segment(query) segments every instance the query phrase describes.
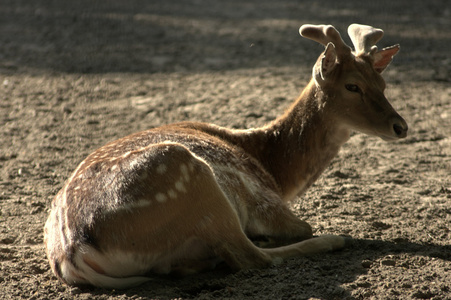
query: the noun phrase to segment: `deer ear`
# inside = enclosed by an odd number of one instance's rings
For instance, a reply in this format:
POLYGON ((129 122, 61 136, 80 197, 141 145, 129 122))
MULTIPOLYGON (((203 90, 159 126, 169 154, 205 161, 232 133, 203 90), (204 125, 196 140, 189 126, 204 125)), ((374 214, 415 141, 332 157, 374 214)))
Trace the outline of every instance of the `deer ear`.
POLYGON ((393 56, 397 54, 397 53, 400 49, 400 45, 396 45, 380 50, 373 55, 374 61, 373 65, 376 71, 380 73, 382 73, 391 62, 393 58, 393 56))
POLYGON ((331 43, 328 43, 324 52, 318 61, 314 68, 314 78, 318 81, 319 79, 323 81, 334 69, 336 65, 337 61, 337 56, 334 44, 330 42, 331 43))

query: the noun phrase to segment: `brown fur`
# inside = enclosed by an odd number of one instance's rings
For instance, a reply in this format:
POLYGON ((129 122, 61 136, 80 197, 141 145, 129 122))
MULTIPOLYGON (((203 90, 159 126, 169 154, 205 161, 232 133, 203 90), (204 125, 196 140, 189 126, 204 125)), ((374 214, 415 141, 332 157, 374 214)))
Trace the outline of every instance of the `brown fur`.
MULTIPOLYGON (((298 99, 281 117, 261 128, 245 130, 233 130, 209 124, 188 122, 168 125, 134 134, 110 143, 91 154, 82 162, 52 203, 52 210, 45 228, 45 241, 49 260, 56 275, 69 284, 84 284, 120 288, 144 282, 149 279, 140 276, 149 272, 189 274, 213 267, 221 258, 234 269, 263 267, 279 262, 283 259, 338 249, 344 246, 345 240, 337 235, 312 238, 311 226, 297 218, 286 204, 305 192, 319 176, 349 137, 350 130, 354 129, 388 138, 404 137, 407 126, 404 121, 393 109, 383 95, 385 84, 368 57, 353 57, 349 52, 347 57, 340 57, 340 63, 328 60, 326 67, 321 56, 314 69, 325 73, 311 80, 298 99), (263 236, 269 237, 268 248, 257 247, 250 240, 263 236), (360 86, 361 93, 351 92, 346 88, 347 83, 360 86)), ((334 49, 330 45, 323 55, 330 59, 335 57, 334 49)))

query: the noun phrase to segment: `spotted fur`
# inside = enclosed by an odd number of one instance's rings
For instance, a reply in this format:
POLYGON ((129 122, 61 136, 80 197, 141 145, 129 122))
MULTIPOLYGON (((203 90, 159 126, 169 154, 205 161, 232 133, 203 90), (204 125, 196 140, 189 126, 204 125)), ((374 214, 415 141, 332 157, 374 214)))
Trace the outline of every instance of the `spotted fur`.
MULTIPOLYGON (((397 139, 406 136, 407 125, 391 106, 383 94, 386 85, 378 72, 387 65, 381 66, 379 55, 388 65, 394 52, 366 52, 356 55, 346 48, 338 32, 331 26, 308 26, 301 28, 301 34, 325 44, 326 49, 314 66, 312 79, 300 96, 282 116, 263 127, 245 130, 233 130, 209 124, 188 122, 168 125, 133 134, 105 145, 88 156, 76 169, 52 203, 51 211, 45 226, 45 242, 50 265, 58 278, 69 285, 84 284, 114 288, 124 288, 148 281, 146 274, 177 273, 186 275, 214 267, 220 261, 224 261, 233 269, 264 267, 281 262, 285 258, 323 252, 342 248, 346 242, 341 236, 324 236, 313 238, 310 225, 296 217, 286 204, 305 192, 320 175, 348 138, 351 130, 357 130, 387 139, 397 139), (264 236, 268 238, 267 248, 256 246, 252 240, 264 236)), ((355 35, 361 37, 371 31, 366 28, 355 35)))

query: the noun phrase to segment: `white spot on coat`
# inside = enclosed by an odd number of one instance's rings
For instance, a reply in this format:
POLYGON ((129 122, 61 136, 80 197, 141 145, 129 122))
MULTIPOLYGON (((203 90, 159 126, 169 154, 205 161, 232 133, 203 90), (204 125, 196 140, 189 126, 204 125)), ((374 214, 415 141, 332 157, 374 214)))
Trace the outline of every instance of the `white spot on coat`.
POLYGON ((173 189, 169 189, 168 191, 168 195, 171 199, 175 199, 177 198, 177 194, 173 189))
POLYGON ((189 181, 190 177, 188 170, 188 168, 185 164, 181 164, 180 169, 181 172, 183 177, 184 181, 187 182, 189 181))
POLYGON ((141 199, 136 201, 124 204, 121 208, 120 206, 119 209, 129 210, 146 207, 151 205, 151 201, 147 199, 141 199))
POLYGON ((164 174, 167 170, 167 166, 164 164, 159 165, 156 169, 157 173, 160 174, 164 174))
POLYGON ((155 198, 158 202, 162 203, 166 201, 167 201, 167 196, 165 194, 161 193, 157 193, 155 196, 155 198))
POLYGON ((181 182, 180 180, 176 182, 175 185, 176 190, 180 191, 181 192, 185 192, 187 191, 182 181, 181 182))

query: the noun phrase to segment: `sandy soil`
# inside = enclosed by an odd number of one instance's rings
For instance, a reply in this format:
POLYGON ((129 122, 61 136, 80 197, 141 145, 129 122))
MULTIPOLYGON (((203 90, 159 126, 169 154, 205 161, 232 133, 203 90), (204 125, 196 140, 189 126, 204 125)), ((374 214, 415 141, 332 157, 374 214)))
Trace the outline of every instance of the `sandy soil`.
POLYGON ((447 0, 373 1, 266 1, 181 1, 91 1, 9 0, 0 3, 0 299, 149 299, 153 298, 316 299, 451 299, 451 88, 450 83, 451 9, 447 0), (352 246, 340 252, 287 261, 276 267, 232 273, 226 268, 182 279, 156 277, 152 283, 124 291, 71 288, 60 284, 51 272, 44 253, 42 231, 51 200, 80 161, 93 150, 108 142, 136 131, 176 121, 197 120, 238 128, 256 127, 271 120, 284 111, 308 81, 312 67, 323 47, 298 35, 298 27, 305 23, 332 24, 344 33, 348 25, 355 22, 368 24, 385 29, 386 35, 380 44, 385 47, 400 42, 402 49, 384 76, 388 84, 387 95, 410 126, 409 138, 388 144, 377 138, 355 133, 321 178, 304 197, 292 205, 297 215, 311 223, 317 235, 329 233, 347 235, 356 239, 352 246))

